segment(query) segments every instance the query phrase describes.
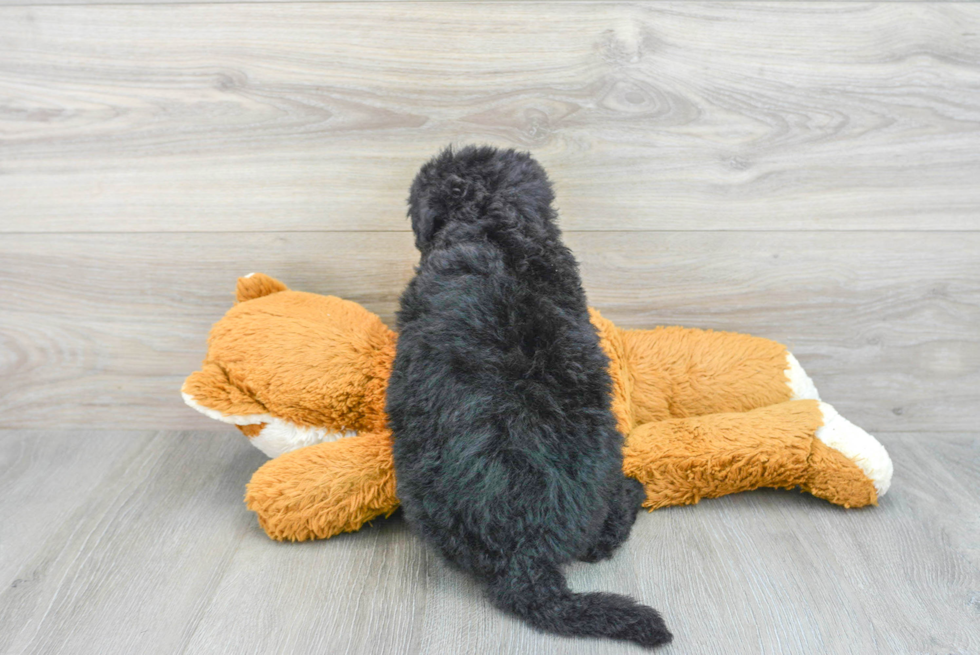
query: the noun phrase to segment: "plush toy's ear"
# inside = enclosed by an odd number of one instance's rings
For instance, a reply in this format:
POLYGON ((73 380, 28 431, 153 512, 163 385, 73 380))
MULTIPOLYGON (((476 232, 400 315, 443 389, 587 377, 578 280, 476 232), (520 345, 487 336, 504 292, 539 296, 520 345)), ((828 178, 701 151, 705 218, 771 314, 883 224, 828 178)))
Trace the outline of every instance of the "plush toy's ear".
POLYGON ((260 273, 252 273, 237 280, 236 298, 239 303, 265 296, 282 291, 288 290, 288 287, 283 283, 267 275, 260 273))

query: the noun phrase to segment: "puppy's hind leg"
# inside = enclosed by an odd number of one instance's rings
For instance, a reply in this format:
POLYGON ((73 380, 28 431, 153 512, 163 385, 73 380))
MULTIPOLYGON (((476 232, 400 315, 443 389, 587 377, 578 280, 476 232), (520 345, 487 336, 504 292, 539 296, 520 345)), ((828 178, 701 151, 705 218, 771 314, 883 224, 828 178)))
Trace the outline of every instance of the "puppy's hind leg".
POLYGON ((635 479, 622 476, 618 489, 611 496, 610 510, 597 540, 579 559, 586 562, 594 562, 611 557, 613 553, 628 537, 639 510, 645 497, 644 486, 635 479))

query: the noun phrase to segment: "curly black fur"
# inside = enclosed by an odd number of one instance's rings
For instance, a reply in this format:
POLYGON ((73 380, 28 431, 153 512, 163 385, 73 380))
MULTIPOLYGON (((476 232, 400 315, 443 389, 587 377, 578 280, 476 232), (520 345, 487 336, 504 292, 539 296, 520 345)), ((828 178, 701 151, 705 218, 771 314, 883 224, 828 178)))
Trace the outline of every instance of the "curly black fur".
POLYGON ((455 153, 448 149, 423 166, 411 187, 409 215, 422 261, 401 299, 397 352, 388 391, 387 410, 393 432, 397 490, 407 520, 422 537, 450 561, 485 581, 491 601, 541 629, 566 635, 611 637, 654 647, 672 639, 658 612, 627 597, 603 593, 572 593, 559 566, 575 559, 593 561, 608 557, 627 537, 642 500, 642 486, 622 473, 622 440, 609 407, 611 385, 605 356, 589 317, 575 259, 563 244, 552 205, 553 193, 544 170, 527 154, 469 146, 455 153))

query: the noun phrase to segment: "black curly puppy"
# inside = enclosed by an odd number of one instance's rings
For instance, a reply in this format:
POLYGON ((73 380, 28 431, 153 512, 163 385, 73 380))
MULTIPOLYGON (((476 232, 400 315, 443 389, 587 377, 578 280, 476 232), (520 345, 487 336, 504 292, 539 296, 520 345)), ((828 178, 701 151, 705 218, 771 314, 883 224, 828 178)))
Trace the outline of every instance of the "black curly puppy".
POLYGON ((593 561, 606 557, 627 538, 642 500, 642 486, 622 473, 622 440, 609 407, 611 382, 596 331, 591 325, 575 259, 563 244, 552 205, 553 194, 545 172, 528 154, 469 146, 457 152, 448 149, 423 166, 411 187, 409 215, 422 261, 401 299, 397 352, 387 394, 387 410, 393 435, 397 490, 406 519, 420 535, 450 561, 485 581, 491 601, 541 629, 565 635, 610 637, 654 647, 672 638, 658 612, 621 595, 570 592, 560 566, 574 559, 593 561))

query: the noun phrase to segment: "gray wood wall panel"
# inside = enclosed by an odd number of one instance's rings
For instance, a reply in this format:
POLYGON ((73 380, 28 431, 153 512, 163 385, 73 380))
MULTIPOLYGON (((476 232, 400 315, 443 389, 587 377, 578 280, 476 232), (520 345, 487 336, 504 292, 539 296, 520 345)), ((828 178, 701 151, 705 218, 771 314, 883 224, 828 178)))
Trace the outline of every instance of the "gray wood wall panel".
MULTIPOLYGON (((623 327, 640 328, 674 324, 745 332, 781 341, 797 354, 827 400, 868 430, 935 432, 972 430, 980 415, 980 233, 612 232, 571 232, 566 239, 580 259, 590 302, 623 327)), ((217 424, 184 407, 178 393, 181 382, 203 359, 208 328, 232 305, 236 277, 257 270, 279 277, 296 289, 336 295, 360 302, 392 325, 396 302, 416 259, 409 233, 353 233, 8 235, 0 239, 0 376, 0 426, 13 427, 217 428, 217 424)))
MULTIPOLYGON (((30 476, 79 484, 71 509, 54 515, 30 485, 8 486, 0 511, 1 536, 14 517, 33 511, 51 516, 51 525, 22 521, 23 539, 36 542, 32 552, 20 550, 5 559, 2 575, 22 580, 0 590, 0 653, 60 654, 335 653, 374 655, 543 654, 557 652, 593 655, 645 651, 613 642, 565 639, 540 634, 489 606, 475 584, 428 552, 397 517, 325 542, 282 544, 267 539, 241 501, 244 482, 264 458, 238 435, 197 433, 26 432, 0 431, 0 459, 43 440, 48 447, 77 452, 83 442, 106 458, 97 467, 102 483, 92 488, 93 475, 72 458, 35 458, 30 476)), ((881 434, 896 463, 895 485, 879 507, 848 511, 796 492, 760 491, 640 515, 629 541, 612 560, 597 565, 575 564, 568 571, 572 588, 627 592, 663 610, 677 640, 661 653, 811 655, 979 652, 977 597, 980 584, 980 526, 975 517, 980 495, 980 441, 976 434, 947 434, 926 443, 911 434, 881 434)))
POLYGON ((0 231, 204 231, 402 229, 407 185, 421 161, 449 142, 487 142, 533 149, 555 178, 568 227, 581 230, 734 229, 977 229, 980 184, 980 7, 974 4, 696 3, 359 3, 115 5, 0 8, 0 231))

